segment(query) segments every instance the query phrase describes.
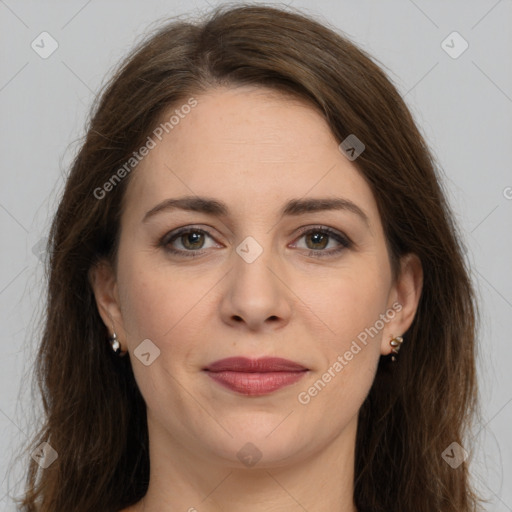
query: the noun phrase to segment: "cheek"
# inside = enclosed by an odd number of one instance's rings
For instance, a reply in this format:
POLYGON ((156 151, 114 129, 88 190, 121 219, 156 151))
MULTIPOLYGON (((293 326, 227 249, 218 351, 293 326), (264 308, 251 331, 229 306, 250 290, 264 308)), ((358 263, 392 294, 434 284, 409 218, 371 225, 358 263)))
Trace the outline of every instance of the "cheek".
POLYGON ((120 280, 123 284, 120 288, 120 295, 126 332, 130 344, 139 339, 149 338, 154 339, 157 344, 170 336, 172 332, 181 330, 194 321, 197 304, 212 286, 203 279, 190 279, 185 282, 173 274, 161 272, 155 269, 149 269, 137 270, 135 264, 133 269, 128 268, 125 276, 120 273, 120 280))
MULTIPOLYGON (((344 404, 343 408, 332 410, 333 417, 340 415, 339 421, 344 421, 356 412, 371 387, 380 355, 383 322, 379 319, 386 312, 387 300, 390 282, 390 276, 385 267, 367 262, 359 268, 351 267, 316 282, 307 292, 299 294, 309 308, 309 317, 319 330, 315 336, 318 350, 322 355, 320 363, 315 369, 315 378, 309 383, 312 387, 300 390, 306 393, 304 401, 310 400, 318 406, 330 408, 333 403, 344 404)), ((313 331, 312 324, 308 327, 313 331)))
POLYGON ((318 348, 322 356, 309 381, 298 390, 297 401, 304 406, 311 421, 319 421, 318 429, 321 429, 327 413, 329 425, 336 425, 336 431, 349 423, 357 414, 369 391, 374 380, 380 355, 380 335, 364 337, 366 327, 375 324, 375 317, 365 308, 352 308, 350 304, 346 304, 347 308, 339 315, 338 319, 332 319, 331 324, 335 333, 329 332, 323 340, 318 348))
POLYGON ((322 278, 313 280, 308 278, 308 284, 304 283, 298 294, 310 310, 309 316, 316 316, 323 331, 330 340, 332 345, 341 350, 361 333, 375 324, 381 314, 385 312, 390 284, 390 276, 385 267, 381 267, 376 263, 369 261, 360 265, 347 267, 337 272, 332 272, 322 278))

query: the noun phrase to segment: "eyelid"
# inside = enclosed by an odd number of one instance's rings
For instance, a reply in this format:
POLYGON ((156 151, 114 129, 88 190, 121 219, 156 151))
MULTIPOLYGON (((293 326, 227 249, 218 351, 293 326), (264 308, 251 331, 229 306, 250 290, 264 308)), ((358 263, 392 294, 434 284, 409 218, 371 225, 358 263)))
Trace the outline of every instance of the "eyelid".
POLYGON ((352 242, 347 235, 335 229, 325 225, 317 224, 319 225, 312 225, 306 226, 299 228, 299 236, 306 234, 313 231, 324 231, 329 234, 337 236, 344 239, 348 242, 352 242))

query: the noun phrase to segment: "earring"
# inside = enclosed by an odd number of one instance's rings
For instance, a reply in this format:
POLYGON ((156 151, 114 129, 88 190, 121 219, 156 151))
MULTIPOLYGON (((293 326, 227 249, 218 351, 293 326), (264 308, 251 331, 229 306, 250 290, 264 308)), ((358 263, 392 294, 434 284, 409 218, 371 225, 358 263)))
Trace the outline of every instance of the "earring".
POLYGON ((127 351, 123 351, 122 352, 120 343, 115 332, 115 330, 110 338, 109 336, 109 341, 112 349, 116 355, 121 356, 125 355, 127 351))
POLYGON ((396 362, 396 358, 395 355, 398 354, 401 345, 403 341, 403 337, 401 336, 397 336, 393 338, 392 338, 390 342, 390 344, 392 348, 392 350, 391 350, 393 354, 391 358, 392 362, 396 362))

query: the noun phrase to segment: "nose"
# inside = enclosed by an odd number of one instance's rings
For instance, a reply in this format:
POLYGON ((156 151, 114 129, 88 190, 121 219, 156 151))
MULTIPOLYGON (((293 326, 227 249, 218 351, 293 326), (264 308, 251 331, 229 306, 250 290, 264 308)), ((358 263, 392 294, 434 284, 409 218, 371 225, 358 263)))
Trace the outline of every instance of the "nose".
POLYGON ((222 320, 232 327, 254 331, 273 329, 279 329, 288 323, 291 315, 293 294, 287 286, 281 263, 278 258, 272 255, 270 250, 263 250, 256 259, 245 258, 242 245, 240 252, 233 254, 233 267, 226 277, 225 290, 220 307, 222 320))

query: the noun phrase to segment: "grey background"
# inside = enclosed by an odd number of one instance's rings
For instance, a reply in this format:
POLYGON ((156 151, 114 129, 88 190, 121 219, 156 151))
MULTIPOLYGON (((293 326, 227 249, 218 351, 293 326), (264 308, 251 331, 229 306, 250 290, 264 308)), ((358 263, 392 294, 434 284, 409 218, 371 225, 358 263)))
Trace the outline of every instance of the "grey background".
MULTIPOLYGON (((472 471, 479 490, 490 500, 488 511, 512 511, 512 376, 512 346, 510 333, 512 312, 512 281, 510 269, 512 242, 512 157, 512 0, 450 1, 395 0, 382 2, 357 0, 329 1, 295 0, 291 4, 342 31, 379 61, 407 101, 444 174, 444 184, 466 242, 481 306, 479 358, 482 416, 472 437, 472 471), (468 49, 457 58, 450 57, 440 44, 455 30, 469 43, 468 49)), ((20 463, 12 469, 17 448, 31 434, 40 412, 38 402, 33 402, 28 385, 36 347, 42 300, 43 267, 38 254, 38 243, 44 238, 69 164, 77 148, 94 95, 119 59, 161 18, 209 9, 207 1, 126 1, 74 0, 65 2, 0 0, 0 100, 2 136, 0 140, 0 222, 2 239, 0 257, 0 331, 2 352, 0 360, 0 510, 15 510, 5 493, 17 493, 23 476, 20 463), (48 59, 42 59, 30 46, 42 31, 48 31, 60 46, 48 59)), ((452 52, 461 48, 459 42, 448 40, 452 52)))

